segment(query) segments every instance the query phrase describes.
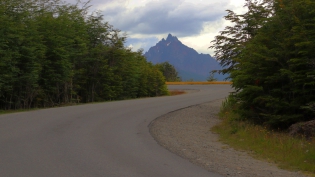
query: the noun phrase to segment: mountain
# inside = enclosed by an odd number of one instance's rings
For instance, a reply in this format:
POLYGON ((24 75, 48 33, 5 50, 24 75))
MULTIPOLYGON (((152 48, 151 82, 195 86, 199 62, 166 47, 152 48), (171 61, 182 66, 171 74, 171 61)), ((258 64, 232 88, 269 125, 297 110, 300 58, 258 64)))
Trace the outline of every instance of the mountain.
MULTIPOLYGON (((164 38, 156 44, 156 45, 152 47, 145 53, 145 57, 154 64, 159 63, 165 62, 167 61, 175 67, 183 81, 194 79, 192 80, 196 81, 206 81, 210 74, 209 75, 209 71, 221 69, 221 67, 217 61, 208 54, 200 54, 192 48, 189 47, 181 43, 176 36, 169 34, 166 40, 164 38)), ((214 76, 219 80, 224 80, 222 79, 226 78, 218 74, 214 76)))

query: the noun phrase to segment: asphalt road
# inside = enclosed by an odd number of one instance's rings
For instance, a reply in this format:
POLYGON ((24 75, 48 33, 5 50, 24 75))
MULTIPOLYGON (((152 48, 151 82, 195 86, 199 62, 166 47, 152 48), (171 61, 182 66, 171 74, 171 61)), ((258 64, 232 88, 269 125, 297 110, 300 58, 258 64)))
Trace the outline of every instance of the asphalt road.
POLYGON ((207 102, 226 97, 231 89, 229 85, 184 85, 182 86, 169 86, 170 89, 188 89, 196 91, 183 95, 120 101, 48 109, 3 115, 0 116, 0 177, 7 177, 187 177, 215 177, 220 175, 207 171, 166 150, 155 142, 148 130, 148 126, 152 120, 166 113, 189 106, 207 102))

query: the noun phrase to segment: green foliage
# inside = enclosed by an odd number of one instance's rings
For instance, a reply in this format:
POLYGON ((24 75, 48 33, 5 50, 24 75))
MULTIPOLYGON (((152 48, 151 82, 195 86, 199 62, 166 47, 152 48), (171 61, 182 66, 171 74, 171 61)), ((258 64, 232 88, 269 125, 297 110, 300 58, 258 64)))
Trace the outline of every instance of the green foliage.
POLYGON ((168 62, 162 62, 164 63, 160 63, 156 64, 156 65, 163 74, 167 82, 177 82, 181 81, 181 79, 178 75, 178 73, 173 65, 172 65, 168 62))
MULTIPOLYGON (((240 102, 239 113, 242 117, 255 123, 262 124, 276 128, 286 128, 296 122, 314 119, 315 112, 310 109, 310 104, 315 101, 315 81, 313 77, 307 77, 314 75, 315 68, 314 61, 315 55, 313 51, 315 43, 315 17, 315 3, 308 0, 280 1, 277 0, 267 6, 256 6, 254 13, 250 13, 254 10, 249 8, 249 11, 243 15, 238 15, 247 18, 245 21, 247 25, 241 28, 240 34, 245 35, 252 34, 243 42, 238 44, 238 48, 231 48, 230 53, 235 53, 227 58, 221 58, 225 62, 233 63, 228 70, 232 79, 233 85, 237 92, 234 97, 240 102), (264 20, 256 20, 256 24, 248 23, 258 19, 248 15, 257 13, 259 17, 269 17, 267 18, 257 18, 264 20), (269 9, 273 9, 268 16, 264 15, 269 9), (249 33, 248 29, 255 29, 253 33, 249 33)), ((221 49, 231 46, 229 43, 223 44, 215 44, 218 54, 226 52, 221 49)), ((238 22, 234 28, 238 28, 238 22)), ((237 34, 230 32, 229 35, 237 34)), ((237 37, 235 40, 240 41, 237 37)))
POLYGON ((20 0, 2 0, 0 4, 0 109, 22 109, 36 107, 44 107, 75 103, 88 102, 123 99, 167 94, 164 77, 153 65, 147 62, 141 51, 133 52, 124 47, 126 37, 107 23, 99 13, 88 13, 89 4, 81 4, 73 5, 64 3, 58 0, 49 0, 45 1, 37 0, 26 1, 20 0))
POLYGON ((213 44, 209 47, 215 50, 214 56, 220 63, 224 68, 218 72, 223 74, 228 73, 237 68, 236 65, 239 62, 237 57, 242 56, 242 51, 245 47, 246 43, 256 35, 258 30, 268 19, 272 15, 273 11, 272 0, 265 0, 261 2, 251 0, 247 0, 244 7, 248 7, 248 11, 244 14, 239 15, 234 12, 230 10, 227 10, 228 13, 225 17, 225 19, 231 22, 235 26, 227 26, 224 30, 220 32, 220 35, 216 36, 214 40, 210 42, 213 44))

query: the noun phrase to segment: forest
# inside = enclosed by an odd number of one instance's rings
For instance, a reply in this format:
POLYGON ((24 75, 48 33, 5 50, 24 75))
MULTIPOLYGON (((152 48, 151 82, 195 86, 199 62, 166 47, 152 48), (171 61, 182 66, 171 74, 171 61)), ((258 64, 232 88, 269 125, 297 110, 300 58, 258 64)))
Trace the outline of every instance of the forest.
POLYGON ((298 122, 315 120, 315 9, 315 1, 311 0, 246 0, 245 6, 248 10, 243 14, 238 14, 228 9, 225 19, 232 23, 222 31, 211 43, 210 48, 214 49, 216 58, 225 69, 220 71, 223 73, 229 73, 235 93, 230 98, 237 107, 237 112, 240 116, 240 120, 245 120, 268 127, 279 129, 285 129, 291 125, 298 122))
POLYGON ((88 11, 90 7, 88 3, 68 4, 58 0, 0 0, 0 109, 4 110, 15 109, 25 109, 58 106, 62 105, 134 98, 164 95, 168 94, 164 76, 159 67, 147 62, 141 50, 134 52, 124 46, 127 36, 105 21, 100 13, 88 11))

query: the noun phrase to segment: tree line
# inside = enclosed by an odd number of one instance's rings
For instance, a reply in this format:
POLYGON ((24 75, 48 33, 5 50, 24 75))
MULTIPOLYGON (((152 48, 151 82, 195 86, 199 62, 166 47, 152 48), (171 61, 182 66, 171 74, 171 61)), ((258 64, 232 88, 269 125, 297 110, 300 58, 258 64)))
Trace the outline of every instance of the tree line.
POLYGON ((104 20, 102 15, 97 12, 89 12, 89 3, 67 4, 58 0, 1 0, 0 5, 0 109, 15 109, 39 107, 49 107, 72 103, 82 103, 142 97, 148 97, 168 94, 163 75, 159 67, 147 62, 141 50, 134 52, 124 46, 127 37, 104 20))
POLYGON ((275 128, 286 128, 292 124, 303 121, 314 120, 315 116, 315 9, 315 2, 311 0, 265 0, 261 1, 253 0, 246 0, 247 13, 241 14, 237 14, 229 9, 225 19, 231 22, 232 26, 227 26, 212 42, 211 48, 215 49, 215 56, 225 68, 221 73, 229 73, 236 93, 231 97, 238 106, 238 112, 242 120, 248 120, 255 123, 275 128))

